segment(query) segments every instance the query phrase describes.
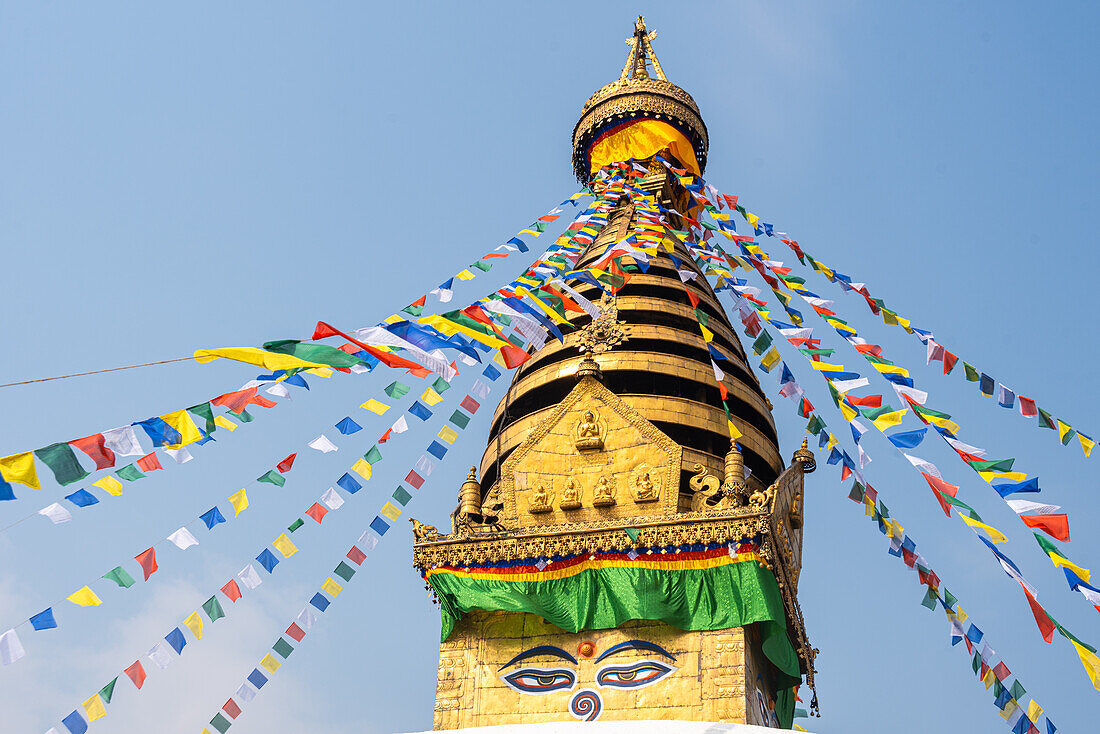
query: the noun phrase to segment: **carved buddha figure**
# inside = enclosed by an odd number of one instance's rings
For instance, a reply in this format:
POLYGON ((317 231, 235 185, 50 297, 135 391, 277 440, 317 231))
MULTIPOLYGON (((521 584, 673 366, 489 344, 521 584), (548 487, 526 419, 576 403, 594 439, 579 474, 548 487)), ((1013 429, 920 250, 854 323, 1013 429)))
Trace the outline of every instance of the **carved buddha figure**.
POLYGON ((593 410, 585 410, 576 428, 576 448, 581 451, 599 450, 603 448, 603 443, 599 421, 593 410))
POLYGON ((606 476, 601 476, 597 484, 594 492, 593 501, 593 506, 610 506, 615 504, 615 490, 613 485, 606 476))
POLYGON ((531 499, 529 511, 534 514, 548 512, 552 510, 552 505, 554 497, 552 492, 548 491, 544 484, 539 483, 531 499))
POLYGON ((647 502, 659 500, 659 493, 652 480, 649 471, 644 471, 635 477, 635 500, 638 502, 647 502))
POLYGON ((562 510, 568 510, 579 509, 581 505, 579 493, 574 480, 571 478, 566 482, 559 505, 562 510))

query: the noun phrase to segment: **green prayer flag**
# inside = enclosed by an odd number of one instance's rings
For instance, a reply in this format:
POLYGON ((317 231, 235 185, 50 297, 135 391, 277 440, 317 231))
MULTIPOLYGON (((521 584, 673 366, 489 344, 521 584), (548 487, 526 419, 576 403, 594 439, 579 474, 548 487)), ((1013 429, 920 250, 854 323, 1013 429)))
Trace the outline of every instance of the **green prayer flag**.
POLYGON ((99 695, 105 704, 110 704, 112 699, 114 690, 117 680, 117 675, 99 691, 99 695))
POLYGON ((703 326, 707 326, 709 322, 709 315, 697 307, 694 310, 697 319, 699 323, 703 326))
POLYGON ((118 477, 127 481, 135 481, 145 477, 145 474, 140 471, 134 464, 130 464, 117 470, 115 473, 118 477))
POLYGON ((963 364, 965 372, 965 378, 969 381, 980 381, 980 373, 972 366, 964 361, 963 364))
POLYGON ((216 595, 215 595, 202 604, 202 608, 212 623, 221 618, 226 616, 216 595))
POLYGON ((811 414, 806 430, 813 435, 817 436, 826 426, 823 420, 816 414, 811 414))
POLYGON ((999 460, 970 460, 966 461, 978 472, 988 471, 997 472, 1011 472, 1014 461, 1014 458, 999 460))
POLYGON ((287 528, 289 532, 294 532, 302 526, 304 522, 300 517, 293 522, 287 528))
POLYGON ((257 482, 268 483, 278 486, 284 486, 286 482, 286 478, 276 471, 274 470, 270 470, 256 479, 257 482))
POLYGON ((855 482, 848 496, 852 500, 856 502, 862 502, 864 497, 864 488, 857 482, 855 482))
POLYGON ((34 450, 34 455, 49 467, 58 483, 62 485, 67 485, 80 480, 88 476, 88 472, 81 467, 69 443, 55 443, 48 446, 34 450))
POLYGON ((1040 428, 1055 429, 1056 427, 1056 423, 1052 415, 1043 409, 1037 407, 1039 418, 1038 420, 1040 428))
POLYGON ((1054 553, 1060 556, 1062 555, 1056 546, 1046 537, 1038 533, 1033 533, 1038 543, 1046 554, 1054 553))
POLYGON ((1024 686, 1017 680, 1013 682, 1010 692, 1010 694, 1015 700, 1020 700, 1027 692, 1024 686))
POLYGON ((478 269, 484 272, 488 272, 492 266, 490 263, 485 263, 480 260, 470 265, 470 267, 478 269))
POLYGON ((188 412, 203 420, 205 424, 204 431, 207 435, 213 434, 217 427, 214 421, 214 416, 212 407, 209 402, 206 402, 187 408, 188 412))
POLYGON ((953 608, 957 602, 957 599, 952 595, 950 591, 945 588, 943 591, 943 596, 944 602, 948 608, 953 608))
POLYGON ((980 656, 977 651, 975 651, 972 658, 972 669, 974 673, 978 672, 980 665, 980 656))
POLYGON ((438 377, 432 384, 431 386, 438 394, 442 395, 446 390, 450 389, 451 385, 442 377, 438 377))
POLYGON ((373 445, 364 456, 365 460, 372 465, 382 460, 383 457, 377 445, 373 445))
POLYGON ((880 499, 879 505, 881 516, 884 518, 889 518, 890 516, 889 511, 886 505, 880 499))
POLYGON ((347 368, 357 365, 366 364, 363 360, 334 347, 318 344, 305 344, 297 340, 279 340, 263 343, 263 349, 270 352, 289 355, 310 362, 335 367, 347 368))
POLYGON ((423 312, 425 307, 421 305, 415 305, 411 304, 402 309, 402 312, 407 313, 415 317, 421 316, 423 312))
POLYGON ((922 415, 945 419, 950 419, 951 415, 946 413, 922 406, 916 405, 911 405, 914 411, 922 415))
POLYGON ((492 318, 498 322, 506 326, 512 326, 512 318, 506 315, 502 314, 491 313, 492 318))
POLYGON ((859 412, 863 414, 866 418, 873 421, 885 414, 893 412, 893 410, 891 406, 887 404, 877 408, 860 408, 859 412))
POLYGON ((638 537, 639 537, 640 531, 635 528, 631 527, 624 530, 632 542, 636 542, 638 537))
POLYGON ((239 420, 244 423, 251 422, 254 418, 246 409, 242 409, 239 413, 232 413, 239 420))
POLYGON ((226 734, 231 725, 230 721, 224 717, 221 713, 217 713, 210 721, 210 724, 221 734, 226 734))
POLYGON ((103 579, 109 580, 114 582, 123 588, 128 588, 134 585, 135 581, 125 569, 120 566, 118 566, 102 576, 103 579))
POLYGON ((995 697, 999 697, 1004 690, 1004 686, 999 679, 995 678, 993 686, 993 692, 995 697))
POLYGON ((390 398, 398 399, 406 395, 410 391, 410 387, 400 382, 395 381, 385 388, 384 391, 390 398))
POLYGON ((547 222, 541 221, 535 221, 531 226, 537 231, 541 233, 544 232, 547 226, 547 222))
POLYGON ((350 581, 356 572, 346 562, 342 561, 338 565, 334 570, 334 574, 346 581, 350 581))
POLYGON ((470 421, 470 417, 456 409, 450 417, 448 421, 463 429, 467 426, 470 421))
POLYGON ((411 494, 401 486, 398 486, 392 495, 394 500, 401 504, 402 506, 406 506, 412 498, 411 494))
POLYGON ((293 647, 282 638, 281 638, 273 645, 272 649, 284 659, 288 658, 294 649, 293 647))
POLYGON ((935 593, 931 588, 928 588, 925 596, 921 603, 925 607, 931 610, 935 610, 938 598, 935 593))
POLYGON ((772 343, 772 338, 768 331, 763 331, 752 344, 752 349, 756 355, 760 355, 764 353, 772 343))
POLYGON ((516 334, 507 335, 507 340, 517 347, 523 348, 527 342, 516 334))

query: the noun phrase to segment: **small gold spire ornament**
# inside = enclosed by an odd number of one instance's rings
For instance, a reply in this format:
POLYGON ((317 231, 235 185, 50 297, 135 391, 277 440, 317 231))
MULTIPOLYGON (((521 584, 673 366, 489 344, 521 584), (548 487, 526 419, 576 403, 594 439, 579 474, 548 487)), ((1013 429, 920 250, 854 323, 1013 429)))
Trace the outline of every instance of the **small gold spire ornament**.
POLYGON ((577 333, 581 339, 578 348, 583 358, 577 373, 578 380, 589 375, 598 379, 601 375, 599 366, 592 357, 597 354, 601 354, 628 340, 627 324, 619 320, 615 295, 605 291, 599 303, 599 315, 577 333))

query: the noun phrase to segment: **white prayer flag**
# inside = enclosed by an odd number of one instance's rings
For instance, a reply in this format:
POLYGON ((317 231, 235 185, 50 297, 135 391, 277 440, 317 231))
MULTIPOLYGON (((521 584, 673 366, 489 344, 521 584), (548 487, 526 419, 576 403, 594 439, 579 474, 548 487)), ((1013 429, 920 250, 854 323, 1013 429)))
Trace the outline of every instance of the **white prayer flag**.
POLYGON ((103 432, 105 449, 106 448, 121 456, 140 456, 146 453, 139 443, 133 426, 124 426, 103 432))
POLYGON ((368 366, 361 364, 356 363, 349 366, 350 372, 357 374, 369 373, 371 370, 368 366))
POLYGON ((178 449, 164 448, 164 452, 171 456, 177 464, 183 464, 193 459, 193 456, 185 446, 178 449))
POLYGON ((1021 515, 1025 513, 1052 514, 1061 509, 1061 506, 1049 504, 1039 503, 1027 500, 1015 499, 1010 499, 1006 501, 1016 514, 1021 515))
POLYGON ((460 356, 460 360, 464 365, 469 366, 473 366, 479 364, 477 360, 470 356, 465 354, 460 356))
POLYGON ((285 384, 277 383, 272 385, 265 390, 266 393, 276 397, 291 399, 290 391, 285 384))
POLYGON ((244 703, 248 703, 256 697, 256 692, 245 682, 235 691, 235 695, 244 703))
POLYGON ((696 280, 697 274, 693 271, 685 269, 678 270, 680 279, 685 283, 691 280, 696 280))
POLYGON ((434 469, 434 465, 426 455, 421 455, 414 464, 413 467, 421 477, 426 478, 431 475, 431 474, 434 469))
POLYGON ((868 385, 870 381, 866 378, 857 378, 859 379, 847 380, 831 380, 829 381, 838 392, 843 394, 868 385))
POLYGON ((906 459, 915 467, 919 469, 922 473, 926 473, 939 479, 943 479, 939 469, 933 464, 921 458, 903 453, 906 459))
POLYGON ((945 440, 953 447, 959 451, 971 454, 975 456, 984 457, 987 455, 987 451, 982 448, 973 446, 953 438, 944 436, 945 440))
POLYGON ((323 434, 306 444, 310 447, 323 453, 335 452, 339 449, 323 434))
POLYGON ((490 391, 490 387, 480 379, 477 379, 470 389, 470 393, 474 394, 483 399, 487 398, 490 391))
POLYGON ((297 616, 297 622, 302 629, 307 631, 311 629, 317 620, 317 618, 307 605, 297 616))
POLYGON ((719 367, 712 359, 711 363, 716 381, 720 382, 724 380, 725 374, 719 367))
POLYGON ((926 405, 928 398, 928 393, 921 390, 905 386, 891 383, 892 387, 904 403, 907 397, 915 403, 919 405, 926 405))
POLYGON ((161 669, 166 669, 171 662, 171 657, 164 642, 160 642, 148 651, 147 657, 161 669))
POLYGON ((50 519, 52 523, 57 524, 65 523, 71 521, 72 517, 71 513, 64 507, 58 503, 54 503, 39 510, 38 514, 42 515, 50 519))
POLYGON ((262 582, 261 578, 251 563, 238 574, 238 577, 245 586, 249 589, 256 589, 262 582))
POLYGON ((1080 586, 1076 589, 1084 595, 1089 602, 1094 605, 1100 605, 1100 593, 1084 587, 1080 586))
POLYGON ((6 666, 12 664, 25 656, 25 650, 14 628, 9 630, 0 635, 0 663, 6 666))
POLYGON ((408 429, 408 425, 404 414, 392 425, 391 429, 393 432, 398 434, 406 432, 408 429))
POLYGON ((363 533, 358 539, 356 544, 364 551, 371 550, 376 547, 378 541, 376 536, 374 535, 368 530, 363 533))
POLYGON ((198 541, 190 531, 185 527, 180 528, 166 538, 181 550, 185 550, 191 546, 198 545, 198 541))
POLYGON ((344 503, 342 497, 330 486, 321 497, 321 502, 331 510, 339 509, 344 503))

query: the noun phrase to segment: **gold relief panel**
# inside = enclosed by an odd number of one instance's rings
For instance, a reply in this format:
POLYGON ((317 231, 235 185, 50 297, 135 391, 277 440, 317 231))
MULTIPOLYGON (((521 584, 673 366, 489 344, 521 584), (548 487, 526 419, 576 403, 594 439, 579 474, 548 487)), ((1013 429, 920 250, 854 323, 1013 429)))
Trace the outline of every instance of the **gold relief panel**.
POLYGON ((505 460, 500 481, 503 526, 518 529, 539 526, 618 519, 642 515, 669 516, 677 512, 677 492, 667 488, 678 488, 682 448, 594 378, 584 378, 549 414, 532 429, 524 442, 505 460))

